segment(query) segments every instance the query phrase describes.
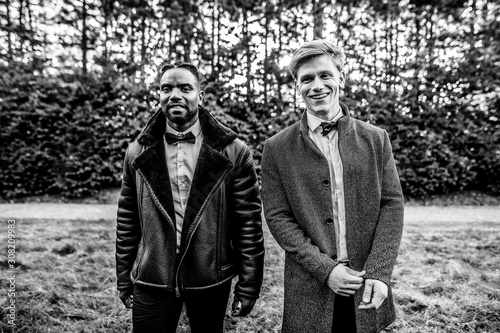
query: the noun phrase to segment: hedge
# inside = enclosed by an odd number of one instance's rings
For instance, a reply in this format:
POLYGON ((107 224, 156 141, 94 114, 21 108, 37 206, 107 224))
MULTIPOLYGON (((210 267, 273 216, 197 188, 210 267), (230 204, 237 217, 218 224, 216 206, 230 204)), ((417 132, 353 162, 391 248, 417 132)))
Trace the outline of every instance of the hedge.
MULTIPOLYGON (((8 199, 32 195, 59 194, 70 198, 93 195, 103 188, 120 186, 123 155, 127 146, 140 132, 147 120, 158 107, 157 95, 143 84, 132 83, 115 78, 100 79, 89 77, 48 78, 7 72, 0 76, 0 113, 2 154, 0 160, 1 198, 8 199)), ((420 197, 466 190, 483 190, 496 195, 500 195, 500 127, 498 117, 500 101, 495 94, 481 106, 481 110, 471 101, 452 104, 434 110, 423 104, 417 106, 371 95, 359 89, 356 93, 348 92, 345 100, 354 116, 386 129, 389 133, 404 192, 407 197, 420 197)), ((218 119, 239 133, 240 137, 251 146, 259 170, 263 142, 268 137, 299 119, 300 113, 292 111, 279 112, 278 101, 271 101, 269 105, 256 104, 249 108, 245 103, 220 99, 207 93, 207 105, 218 119), (271 109, 277 111, 275 117, 269 117, 271 109)))

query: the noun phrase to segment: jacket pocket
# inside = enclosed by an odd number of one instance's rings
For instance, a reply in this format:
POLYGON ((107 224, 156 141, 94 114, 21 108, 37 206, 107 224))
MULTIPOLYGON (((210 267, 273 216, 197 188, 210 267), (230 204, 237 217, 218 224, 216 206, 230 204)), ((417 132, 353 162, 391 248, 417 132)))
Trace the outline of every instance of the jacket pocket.
POLYGON ((233 274, 234 274, 235 270, 235 266, 234 263, 230 263, 228 264, 223 265, 220 267, 221 277, 223 279, 224 279, 233 274))
POLYGON ((131 277, 134 284, 137 280, 139 275, 139 267, 143 257, 144 251, 144 244, 141 240, 136 258, 136 259, 134 262, 131 274, 131 277))

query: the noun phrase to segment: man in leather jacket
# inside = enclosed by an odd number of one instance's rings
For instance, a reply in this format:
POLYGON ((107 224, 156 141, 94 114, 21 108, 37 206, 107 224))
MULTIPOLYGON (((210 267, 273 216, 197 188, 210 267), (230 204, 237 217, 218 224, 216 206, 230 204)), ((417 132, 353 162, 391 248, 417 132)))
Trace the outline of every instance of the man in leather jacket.
POLYGON ((259 295, 263 274, 264 250, 261 220, 261 203, 256 173, 249 148, 229 129, 220 123, 200 104, 204 94, 201 89, 198 69, 190 63, 178 63, 162 67, 160 83, 160 109, 152 117, 137 139, 128 148, 125 156, 122 186, 117 215, 116 262, 118 288, 121 300, 132 310, 134 332, 175 332, 182 309, 185 304, 192 332, 222 332, 225 314, 233 277, 239 276, 234 288, 232 315, 245 316, 251 311, 259 295))

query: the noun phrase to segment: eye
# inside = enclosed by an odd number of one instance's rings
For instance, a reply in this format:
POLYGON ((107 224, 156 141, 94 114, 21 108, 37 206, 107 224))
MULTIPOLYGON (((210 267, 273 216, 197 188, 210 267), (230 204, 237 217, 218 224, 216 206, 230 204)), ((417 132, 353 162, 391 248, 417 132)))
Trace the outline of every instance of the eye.
POLYGON ((164 92, 170 92, 171 90, 171 88, 167 86, 163 86, 162 88, 161 86, 161 91, 164 92))
POLYGON ((332 75, 328 73, 324 73, 323 75, 322 73, 322 78, 325 79, 329 79, 334 77, 332 75))
POLYGON ((189 87, 183 87, 181 90, 186 93, 191 91, 192 89, 189 87))
POLYGON ((309 77, 305 77, 307 78, 303 78, 301 81, 301 83, 307 83, 311 82, 311 78, 309 77))

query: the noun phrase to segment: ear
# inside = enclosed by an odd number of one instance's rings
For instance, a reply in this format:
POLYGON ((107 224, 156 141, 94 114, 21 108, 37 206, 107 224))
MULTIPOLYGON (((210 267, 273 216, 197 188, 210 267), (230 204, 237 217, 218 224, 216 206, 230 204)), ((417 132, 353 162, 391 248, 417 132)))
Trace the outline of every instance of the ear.
POLYGON ((300 91, 300 87, 297 80, 294 81, 295 85, 295 94, 299 97, 301 96, 300 91))
POLYGON ((345 88, 346 78, 345 72, 343 71, 341 71, 340 74, 340 88, 343 89, 345 88))
POLYGON ((205 92, 200 90, 198 94, 200 104, 203 100, 204 94, 204 93, 205 92))

